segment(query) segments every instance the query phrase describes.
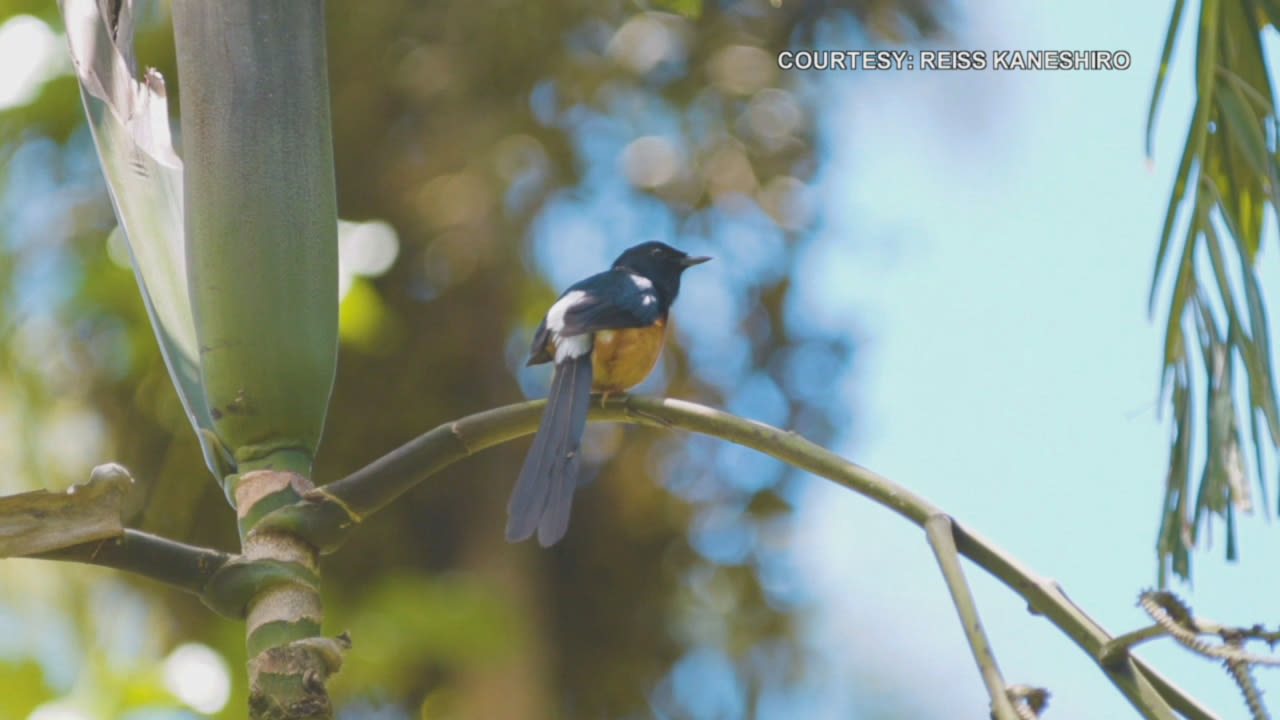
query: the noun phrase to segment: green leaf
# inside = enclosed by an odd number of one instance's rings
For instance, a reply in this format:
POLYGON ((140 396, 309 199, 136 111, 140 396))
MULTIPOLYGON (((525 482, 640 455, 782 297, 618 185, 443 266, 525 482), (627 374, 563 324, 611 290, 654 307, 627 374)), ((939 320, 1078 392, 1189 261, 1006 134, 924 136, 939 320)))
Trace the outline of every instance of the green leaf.
POLYGON ((1179 30, 1184 8, 1184 0, 1175 0, 1169 25, 1161 55, 1159 67, 1149 107, 1145 133, 1146 141, 1146 153, 1149 158, 1153 155, 1154 133, 1155 119, 1165 85, 1167 73, 1177 35, 1179 30))
MULTIPOLYGON (((1209 380, 1205 410, 1205 421, 1208 435, 1206 455, 1196 499, 1193 520, 1194 527, 1198 529, 1204 521, 1206 513, 1220 514, 1224 512, 1227 504, 1227 487, 1218 448, 1223 447, 1227 420, 1235 412, 1228 385, 1224 382, 1226 369, 1229 365, 1228 348, 1219 340, 1216 322, 1204 303, 1197 303, 1197 321, 1201 328, 1205 367, 1209 380)), ((1193 531, 1193 538, 1199 534, 1193 531)))
POLYGON ((1249 107, 1237 84, 1229 82, 1225 82, 1220 85, 1215 97, 1219 109, 1222 128, 1238 147, 1256 177, 1270 179, 1270 167, 1267 161, 1269 154, 1259 120, 1249 107))
POLYGON ((1234 561, 1238 559, 1238 551, 1236 533, 1235 512, 1234 507, 1229 505, 1225 514, 1227 530, 1226 547, 1226 552, 1225 554, 1227 561, 1234 561))
POLYGON ((1162 560, 1158 566, 1158 582, 1162 587, 1166 583, 1164 558, 1170 558, 1174 573, 1183 578, 1189 575, 1189 557, 1186 550, 1188 541, 1184 533, 1187 522, 1186 499, 1190 482, 1190 442, 1193 430, 1192 421, 1192 406, 1185 364, 1180 364, 1173 374, 1172 404, 1174 419, 1174 435, 1170 450, 1171 459, 1167 476, 1164 509, 1157 538, 1157 554, 1162 560))
POLYGON ((1267 312, 1254 268, 1250 266, 1244 266, 1242 257, 1241 273, 1249 315, 1249 325, 1254 337, 1250 347, 1255 351, 1245 357, 1251 384, 1251 402, 1263 411, 1268 423, 1273 445, 1280 445, 1280 412, 1272 378, 1272 361, 1267 312))
POLYGON ((135 79, 135 61, 132 55, 131 2, 121 4, 117 28, 107 27, 94 0, 59 0, 84 105, 119 223, 125 237, 139 288, 167 367, 200 443, 209 468, 215 471, 227 452, 216 444, 210 431, 214 425, 201 385, 197 341, 188 290, 183 237, 183 167, 171 144, 164 81, 158 73, 149 70, 143 83, 135 79))
MULTIPOLYGON (((1204 245, 1206 249, 1227 317, 1229 324, 1240 325, 1237 312, 1235 298, 1227 274, 1226 265, 1221 246, 1221 239, 1212 223, 1206 217, 1201 217, 1198 224, 1202 227, 1205 240, 1204 245)), ((1210 206, 1210 202, 1203 202, 1204 207, 1210 206)), ((1205 177, 1206 185, 1210 182, 1205 177)))
POLYGON ((259 3, 248 0, 182 3, 172 6, 178 69, 184 81, 182 96, 186 251, 202 382, 219 440, 232 450, 240 473, 269 468, 309 475, 323 430, 335 376, 338 345, 338 226, 324 24, 324 4, 315 0, 293 3, 259 3), (242 70, 251 58, 252 72, 242 70))
POLYGON ((1148 313, 1154 312, 1156 294, 1168 255, 1169 245, 1178 211, 1184 201, 1185 192, 1191 169, 1194 128, 1189 128, 1187 139, 1175 178, 1160 236, 1148 298, 1148 313))
MULTIPOLYGON (((1166 369, 1176 365, 1184 356, 1183 332, 1181 324, 1186 303, 1196 289, 1196 280, 1194 274, 1193 262, 1196 234, 1194 224, 1190 224, 1184 244, 1182 257, 1177 278, 1174 285, 1166 326, 1164 352, 1164 360, 1166 369)), ((1163 376, 1159 395, 1163 398, 1169 375, 1167 371, 1163 376)))
POLYGON ((1201 7, 1200 25, 1197 45, 1196 68, 1196 86, 1198 97, 1191 125, 1192 129, 1192 137, 1193 157, 1203 157, 1208 134, 1210 114, 1215 88, 1216 69, 1219 59, 1218 55, 1219 5, 1220 0, 1203 0, 1201 7))
MULTIPOLYGON (((1249 411, 1250 434, 1254 452, 1254 460, 1259 492, 1262 498, 1261 505, 1265 508, 1270 507, 1269 493, 1265 479, 1265 470, 1263 446, 1263 438, 1258 418, 1260 413, 1257 409, 1249 411)), ((1250 374, 1247 369, 1246 374, 1250 374)), ((1252 383, 1252 377, 1249 382, 1252 383)))

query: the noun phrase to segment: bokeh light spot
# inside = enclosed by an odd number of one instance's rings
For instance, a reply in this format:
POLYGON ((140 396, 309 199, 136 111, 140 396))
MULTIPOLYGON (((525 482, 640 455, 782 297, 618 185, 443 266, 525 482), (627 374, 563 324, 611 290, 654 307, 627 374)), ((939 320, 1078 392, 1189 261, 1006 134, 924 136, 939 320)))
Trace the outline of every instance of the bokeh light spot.
POLYGON ((654 188, 667 184, 676 176, 682 164, 682 160, 679 152, 670 139, 658 136, 644 136, 633 141, 624 148, 621 155, 621 162, 624 173, 632 184, 642 188, 654 188))
POLYGON ((380 221, 358 223, 339 221, 339 260, 344 272, 367 277, 378 277, 391 268, 399 253, 400 241, 395 229, 388 223, 380 221))
POLYGON ((0 74, 0 109, 23 105, 33 100, 45 82, 62 71, 66 67, 65 48, 59 36, 55 34, 45 22, 31 15, 16 15, 0 26, 0 67, 6 68, 6 72, 0 74))
POLYGON ((681 60, 685 54, 684 43, 676 29, 683 21, 675 16, 649 12, 635 15, 621 26, 608 43, 607 53, 617 61, 638 74, 647 74, 662 62, 681 60))
POLYGON ((717 52, 709 64, 709 70, 711 81, 716 87, 725 92, 738 95, 750 95, 772 82, 777 71, 775 59, 761 47, 742 45, 731 45, 717 52))
POLYGON ((205 645, 197 643, 187 643, 175 648, 164 661, 163 674, 165 687, 179 700, 198 712, 209 714, 219 712, 226 704, 230 695, 230 678, 226 662, 217 652, 205 645))

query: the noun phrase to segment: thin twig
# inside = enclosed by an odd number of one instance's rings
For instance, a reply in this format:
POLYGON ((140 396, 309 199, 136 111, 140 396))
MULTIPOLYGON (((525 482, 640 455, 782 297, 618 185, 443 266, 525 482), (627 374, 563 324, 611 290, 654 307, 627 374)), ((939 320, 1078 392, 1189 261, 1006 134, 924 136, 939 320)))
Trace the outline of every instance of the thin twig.
POLYGON ((1262 700, 1261 694, 1252 675, 1251 666, 1246 662, 1235 660, 1225 660, 1224 665, 1229 674, 1240 688, 1250 712, 1252 720, 1270 720, 1271 716, 1262 700))
MULTIPOLYGON (((1248 662, 1237 659, 1229 659, 1224 661, 1224 666, 1241 691, 1251 714, 1252 720, 1270 720, 1270 715, 1262 699, 1262 695, 1252 675, 1252 667, 1248 662)), ((1243 646, 1244 638, 1240 636, 1234 636, 1226 640, 1227 646, 1239 649, 1243 646)))
POLYGON ((963 574, 952 532, 952 522, 950 516, 939 514, 926 519, 924 526, 926 536, 937 559, 943 576, 949 589, 963 628, 991 700, 991 709, 994 720, 1019 720, 1018 714, 1010 700, 993 652, 983 629, 974 600, 963 574))
POLYGON ((1159 623, 1120 635, 1105 643, 1099 651, 1097 658, 1098 662, 1104 666, 1111 666, 1124 657, 1129 649, 1145 641, 1166 635, 1165 629, 1159 623))
POLYGON ((1203 656, 1233 662, 1243 662, 1251 665, 1280 666, 1280 658, 1255 654, 1243 649, 1243 633, 1230 633, 1231 637, 1239 639, 1239 643, 1216 645, 1200 637, 1205 631, 1191 615, 1188 609, 1171 593, 1147 591, 1140 596, 1139 604, 1170 636, 1189 649, 1203 656))

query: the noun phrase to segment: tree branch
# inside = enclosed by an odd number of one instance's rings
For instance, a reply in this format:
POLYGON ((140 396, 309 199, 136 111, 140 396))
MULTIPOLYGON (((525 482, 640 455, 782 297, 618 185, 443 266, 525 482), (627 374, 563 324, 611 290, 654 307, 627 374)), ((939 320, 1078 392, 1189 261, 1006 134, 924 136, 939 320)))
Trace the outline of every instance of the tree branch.
MULTIPOLYGON (((355 525, 427 477, 461 459, 535 430, 545 401, 533 401, 484 411, 437 427, 340 480, 304 493, 302 501, 267 514, 259 523, 259 529, 276 528, 300 534, 327 553, 337 548, 355 525)), ((797 434, 694 403, 672 399, 622 395, 612 396, 591 409, 591 421, 617 421, 698 432, 747 446, 854 490, 922 527, 929 517, 944 513, 920 496, 801 437, 797 434)), ((952 528, 958 551, 1027 600, 1033 613, 1044 615, 1093 659, 1112 636, 1071 601, 1054 582, 1037 575, 990 542, 954 522, 952 528)), ((1109 680, 1148 718, 1173 719, 1173 708, 1190 720, 1217 720, 1217 716, 1138 658, 1131 656, 1103 669, 1109 680)))
POLYGON ((127 571, 197 595, 202 595, 208 581, 233 556, 219 551, 185 544, 132 529, 126 529, 118 536, 79 544, 27 556, 33 558, 78 562, 127 571))
POLYGON ((926 520, 924 527, 927 538, 934 552, 958 613, 963 628, 991 699, 991 712, 995 720, 1018 720, 1018 716, 1008 695, 1006 686, 981 623, 974 600, 963 574, 952 532, 952 519, 945 515, 936 515, 926 520))
POLYGON ((1097 661, 1105 667, 1111 665, 1127 656, 1130 649, 1140 643, 1166 635, 1165 630, 1158 623, 1138 630, 1132 631, 1116 637, 1104 644, 1099 651, 1097 661))
POLYGON ((77 562, 128 571, 191 593, 202 595, 209 580, 231 557, 227 553, 177 542, 136 530, 124 528, 121 515, 124 501, 134 482, 128 470, 115 462, 94 467, 88 482, 73 486, 66 492, 35 491, 0 498, 0 557, 19 557, 77 562))

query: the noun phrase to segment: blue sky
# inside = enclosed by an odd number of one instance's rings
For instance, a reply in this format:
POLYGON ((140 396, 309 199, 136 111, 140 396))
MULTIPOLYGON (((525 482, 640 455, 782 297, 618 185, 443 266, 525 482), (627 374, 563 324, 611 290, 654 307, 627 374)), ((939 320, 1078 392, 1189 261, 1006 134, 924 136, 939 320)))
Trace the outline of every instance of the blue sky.
MULTIPOLYGON (((1169 426, 1155 415, 1163 331, 1146 315, 1146 296, 1160 227, 1192 104, 1192 35, 1184 31, 1161 113, 1153 165, 1143 157, 1145 115, 1168 17, 1168 3, 1021 3, 966 4, 953 47, 965 49, 1105 49, 1130 51, 1134 65, 1126 72, 919 72, 828 73, 821 80, 834 98, 821 135, 830 152, 821 183, 824 230, 804 268, 805 308, 862 339, 859 368, 845 388, 857 425, 840 449, 845 455, 922 494, 1041 573, 1059 581, 1077 603, 1116 635, 1149 623, 1135 604, 1138 591, 1155 583, 1154 541, 1168 449, 1169 426)), ((893 686, 914 671, 921 717, 984 717, 987 698, 922 531, 856 495, 816 482, 805 499, 799 555, 827 599, 823 616, 814 619, 816 641, 831 651, 831 679, 852 673, 893 686)), ((1047 686, 1053 694, 1049 717, 1133 717, 1135 713, 1088 659, 1046 621, 1029 615, 1022 600, 970 564, 968 575, 1006 680, 1047 686)), ((1175 587, 1200 615, 1231 624, 1262 623, 1279 588, 1270 569, 1275 530, 1256 516, 1242 523, 1242 563, 1225 564, 1221 542, 1195 554, 1195 588, 1175 587)), ((1226 718, 1245 716, 1236 689, 1217 664, 1202 661, 1162 639, 1139 653, 1226 718)), ((869 709, 875 697, 836 690, 828 718, 844 700, 869 709)), ((1270 268, 1263 279, 1274 303, 1277 273, 1270 268)), ((1263 687, 1279 688, 1273 675, 1259 674, 1263 687)))

